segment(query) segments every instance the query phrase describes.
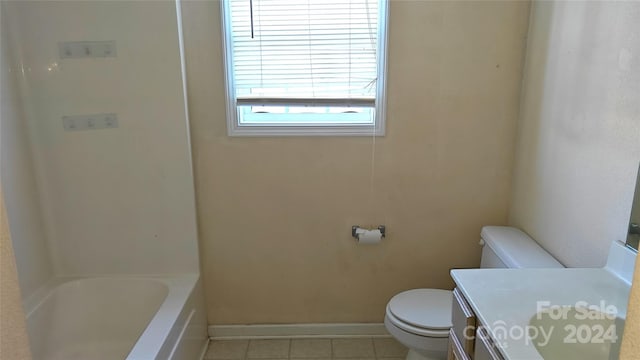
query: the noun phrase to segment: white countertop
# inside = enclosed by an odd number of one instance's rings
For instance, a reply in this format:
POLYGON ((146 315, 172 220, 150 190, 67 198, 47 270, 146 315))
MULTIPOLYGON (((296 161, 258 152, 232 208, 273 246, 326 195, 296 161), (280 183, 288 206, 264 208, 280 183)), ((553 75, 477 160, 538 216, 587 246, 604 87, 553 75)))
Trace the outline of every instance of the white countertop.
POLYGON ((502 354, 506 359, 515 360, 543 359, 526 336, 518 337, 520 329, 525 329, 532 317, 539 311, 538 301, 547 301, 550 305, 575 306, 577 302, 584 301, 591 305, 615 306, 618 310, 618 316, 625 318, 630 288, 628 284, 605 269, 597 268, 566 268, 564 269, 474 269, 452 270, 451 274, 459 289, 464 295, 473 309, 479 321, 488 329, 502 354), (515 337, 498 335, 513 329, 515 337))

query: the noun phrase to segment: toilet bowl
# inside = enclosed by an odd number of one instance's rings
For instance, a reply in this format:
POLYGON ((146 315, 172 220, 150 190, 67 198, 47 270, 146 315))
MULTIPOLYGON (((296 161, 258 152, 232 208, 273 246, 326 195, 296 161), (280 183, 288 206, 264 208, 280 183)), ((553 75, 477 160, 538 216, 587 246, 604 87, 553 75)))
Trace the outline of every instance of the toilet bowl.
POLYGON ((414 360, 425 359, 444 359, 446 355, 449 331, 451 324, 452 292, 447 290, 431 289, 413 289, 395 295, 387 305, 384 323, 389 333, 409 349, 408 359, 414 360))
MULTIPOLYGON (((409 348, 407 360, 441 360, 446 359, 447 353, 449 331, 451 327, 452 292, 447 290, 433 289, 413 289, 396 294, 387 305, 384 323, 387 330, 397 341, 409 348)), ((487 226, 482 229, 480 245, 483 245, 481 263, 481 268, 559 268, 563 266, 527 235, 516 228, 506 227, 487 226)))

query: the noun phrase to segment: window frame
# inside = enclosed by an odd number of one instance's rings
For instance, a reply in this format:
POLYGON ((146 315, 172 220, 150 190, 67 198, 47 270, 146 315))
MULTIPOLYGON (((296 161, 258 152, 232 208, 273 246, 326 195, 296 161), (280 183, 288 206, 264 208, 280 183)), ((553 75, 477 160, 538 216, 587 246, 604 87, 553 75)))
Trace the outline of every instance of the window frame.
POLYGON ((299 123, 294 125, 271 124, 263 125, 246 125, 240 124, 233 72, 233 62, 231 26, 228 20, 230 15, 230 5, 229 0, 221 0, 221 17, 225 81, 227 132, 227 136, 385 136, 386 108, 387 47, 388 43, 389 0, 378 0, 379 12, 377 35, 377 54, 378 58, 377 65, 376 93, 374 111, 374 119, 373 124, 343 123, 339 124, 332 123, 320 124, 316 123, 308 124, 299 123))

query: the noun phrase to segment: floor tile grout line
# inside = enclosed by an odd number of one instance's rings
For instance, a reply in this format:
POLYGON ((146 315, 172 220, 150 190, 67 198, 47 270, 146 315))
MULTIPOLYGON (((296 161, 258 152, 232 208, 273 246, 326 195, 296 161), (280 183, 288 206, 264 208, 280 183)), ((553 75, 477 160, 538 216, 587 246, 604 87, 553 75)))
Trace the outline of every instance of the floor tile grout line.
POLYGON ((374 358, 375 359, 377 359, 378 358, 375 346, 375 342, 373 338, 370 338, 370 340, 373 352, 374 358))
POLYGON ((334 350, 333 343, 334 339, 332 338, 328 339, 330 340, 331 352, 330 357, 331 355, 331 359, 334 359, 334 350))
POLYGON ((243 356, 243 360, 249 359, 248 358, 248 354, 251 343, 252 340, 248 340, 247 343, 243 356))
MULTIPOLYGON (((294 341, 300 339, 294 338, 285 338, 280 340, 286 340, 286 344, 287 348, 285 353, 280 356, 275 356, 272 358, 252 358, 248 356, 251 346, 256 344, 260 340, 277 340, 279 339, 244 339, 245 345, 238 357, 230 360, 294 360, 384 360, 403 360, 406 355, 406 348, 404 356, 388 356, 391 355, 396 355, 396 352, 385 354, 385 350, 381 354, 379 350, 383 350, 386 348, 384 343, 380 343, 381 349, 376 348, 376 337, 365 337, 359 339, 365 340, 364 344, 368 342, 368 347, 373 351, 368 355, 362 356, 344 357, 338 358, 335 349, 335 341, 340 340, 347 340, 342 338, 325 338, 328 342, 330 353, 330 359, 325 356, 309 356, 303 352, 301 356, 293 358, 293 349, 294 341)), ((209 354, 209 350, 207 350, 205 360, 220 360, 224 358, 217 358, 213 353, 209 354)), ((217 342, 211 339, 208 343, 209 349, 217 342)), ((234 342, 237 340, 224 340, 230 342, 234 342)), ((238 339, 238 342, 243 341, 238 339)), ((404 349, 406 347, 401 345, 404 349)))

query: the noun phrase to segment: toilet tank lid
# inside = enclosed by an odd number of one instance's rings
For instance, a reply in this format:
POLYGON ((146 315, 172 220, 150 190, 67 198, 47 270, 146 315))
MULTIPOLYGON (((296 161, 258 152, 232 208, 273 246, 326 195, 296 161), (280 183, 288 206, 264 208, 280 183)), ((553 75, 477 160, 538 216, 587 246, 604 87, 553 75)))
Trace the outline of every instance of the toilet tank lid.
POLYGON ((481 236, 484 241, 509 268, 561 268, 565 267, 555 259, 530 237, 519 229, 513 227, 497 226, 486 226, 482 228, 481 236))

